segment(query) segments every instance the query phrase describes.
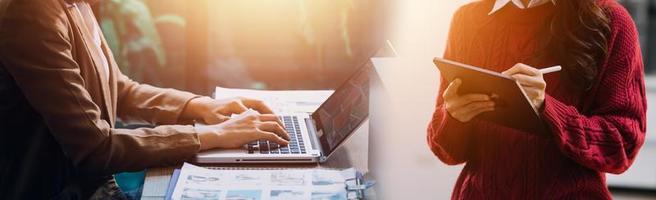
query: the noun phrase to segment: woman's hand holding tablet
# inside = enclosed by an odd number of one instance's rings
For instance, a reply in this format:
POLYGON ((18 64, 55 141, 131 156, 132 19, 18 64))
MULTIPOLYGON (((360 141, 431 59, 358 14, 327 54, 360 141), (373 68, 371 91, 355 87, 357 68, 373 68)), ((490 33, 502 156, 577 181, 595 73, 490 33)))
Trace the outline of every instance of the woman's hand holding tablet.
POLYGON ((475 117, 485 112, 489 112, 494 110, 495 103, 494 103, 489 95, 483 94, 469 94, 459 95, 458 92, 459 88, 462 84, 462 81, 460 79, 456 79, 444 90, 443 96, 445 108, 450 115, 457 120, 464 123, 469 121, 475 117))
POLYGON ((434 61, 444 81, 449 84, 442 93, 443 107, 451 117, 461 122, 468 122, 475 118, 501 125, 522 130, 526 132, 542 134, 545 129, 539 113, 545 98, 546 83, 542 77, 543 74, 558 71, 560 66, 538 69, 525 65, 519 64, 506 71, 504 74, 479 67, 435 57, 434 61))
MULTIPOLYGON (((445 90, 443 94, 443 98, 445 102, 445 108, 452 117, 463 123, 468 122, 475 117, 483 113, 494 111, 495 107, 495 104, 493 100, 489 95, 472 93, 471 94, 459 95, 458 91, 463 82, 459 79, 454 79, 445 90)), ((538 69, 521 63, 520 63, 501 73, 513 78, 519 83, 529 98, 532 105, 536 110, 540 110, 544 102, 545 96, 546 84, 543 75, 549 73, 556 72, 561 70, 561 66, 556 66, 542 69, 538 69)))

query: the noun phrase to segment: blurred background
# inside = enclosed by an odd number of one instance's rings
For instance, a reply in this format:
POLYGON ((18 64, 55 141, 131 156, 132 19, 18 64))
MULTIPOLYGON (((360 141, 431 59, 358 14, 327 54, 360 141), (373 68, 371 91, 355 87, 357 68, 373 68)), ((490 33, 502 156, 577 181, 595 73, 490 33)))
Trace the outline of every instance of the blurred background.
MULTIPOLYGON (((432 58, 442 55, 452 13, 460 6, 472 0, 268 0, 104 0, 95 7, 101 26, 122 71, 135 80, 153 85, 187 90, 204 95, 212 95, 215 86, 238 88, 267 89, 331 89, 337 87, 357 65, 375 54, 389 41, 399 55, 386 76, 393 118, 387 135, 378 135, 374 145, 390 149, 404 149, 399 152, 378 151, 369 153, 373 158, 370 167, 382 188, 378 193, 385 199, 448 199, 456 179, 462 166, 446 166, 434 157, 426 145, 425 130, 432 113, 440 75, 431 62, 432 58)), ((609 183, 618 199, 656 199, 656 126, 654 109, 649 109, 648 140, 633 167, 625 175, 609 176, 609 183)), ((644 57, 650 106, 656 102, 656 0, 621 0, 635 18, 640 34, 644 57)), ((138 197, 143 179, 143 172, 118 174, 119 183, 132 197, 138 197)))
POLYGON ((240 88, 271 89, 319 89, 335 87, 353 71, 353 65, 375 53, 386 37, 387 29, 386 22, 390 16, 388 3, 383 0, 196 0, 104 0, 98 8, 102 28, 123 71, 135 80, 160 86, 190 90, 208 96, 216 86, 240 88))

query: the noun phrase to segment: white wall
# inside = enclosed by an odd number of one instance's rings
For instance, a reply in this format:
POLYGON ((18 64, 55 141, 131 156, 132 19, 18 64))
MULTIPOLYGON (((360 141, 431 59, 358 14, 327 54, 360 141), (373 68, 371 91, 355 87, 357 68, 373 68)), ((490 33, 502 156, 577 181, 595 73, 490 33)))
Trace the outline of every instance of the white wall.
POLYGON ((447 166, 441 163, 432 153, 426 143, 426 128, 432 113, 436 96, 439 76, 435 68, 432 64, 432 57, 442 56, 452 14, 458 7, 466 1, 458 0, 399 0, 396 19, 393 34, 391 41, 399 55, 399 59, 388 59, 377 63, 386 67, 381 73, 386 89, 389 94, 391 102, 384 104, 385 111, 375 110, 384 114, 388 123, 376 128, 383 129, 373 133, 380 135, 370 135, 373 139, 370 155, 370 163, 369 167, 377 180, 377 186, 376 195, 381 199, 411 199, 415 200, 432 199, 449 199, 454 184, 462 166, 447 166))

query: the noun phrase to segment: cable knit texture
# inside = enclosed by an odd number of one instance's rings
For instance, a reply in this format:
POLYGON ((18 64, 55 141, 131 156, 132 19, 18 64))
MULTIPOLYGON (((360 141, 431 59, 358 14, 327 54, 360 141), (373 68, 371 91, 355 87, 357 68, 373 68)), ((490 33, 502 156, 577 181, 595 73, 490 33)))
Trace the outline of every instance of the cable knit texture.
MULTIPOLYGON (((551 135, 546 137, 524 132, 477 119, 464 123, 457 121, 444 110, 442 97, 438 97, 436 109, 428 128, 427 140, 431 149, 440 160, 449 165, 465 164, 453 191, 452 199, 611 199, 605 180, 605 173, 622 173, 631 165, 644 141, 646 125, 646 104, 643 66, 636 29, 629 13, 614 0, 600 1, 611 21, 611 32, 609 36, 609 55, 600 67, 599 73, 592 89, 585 91, 571 87, 563 72, 544 75, 547 85, 545 102, 541 117, 551 135)), ((551 4, 523 10, 508 6, 493 15, 487 15, 492 7, 492 0, 471 3, 460 8, 454 16, 444 57, 453 60, 500 72, 518 63, 525 63, 538 68, 556 65, 555 59, 535 59, 533 55, 539 48, 544 24, 553 13, 555 7, 551 4)), ((439 94, 443 94, 446 84, 442 79, 439 94)))

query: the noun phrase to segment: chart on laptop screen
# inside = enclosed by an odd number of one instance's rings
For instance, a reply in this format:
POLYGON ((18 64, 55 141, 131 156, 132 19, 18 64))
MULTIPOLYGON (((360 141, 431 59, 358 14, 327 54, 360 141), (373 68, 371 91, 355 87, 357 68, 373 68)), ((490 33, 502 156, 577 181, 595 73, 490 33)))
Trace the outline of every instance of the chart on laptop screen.
POLYGON ((343 141, 368 117, 369 111, 369 73, 371 68, 369 64, 360 69, 341 86, 335 92, 312 116, 317 124, 318 134, 324 153, 330 153, 343 141))

